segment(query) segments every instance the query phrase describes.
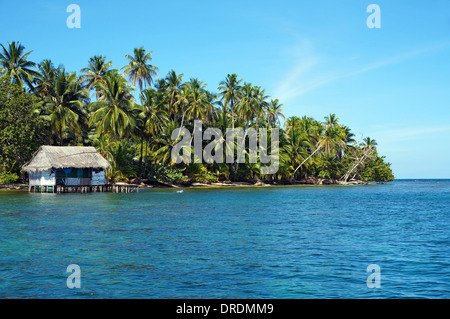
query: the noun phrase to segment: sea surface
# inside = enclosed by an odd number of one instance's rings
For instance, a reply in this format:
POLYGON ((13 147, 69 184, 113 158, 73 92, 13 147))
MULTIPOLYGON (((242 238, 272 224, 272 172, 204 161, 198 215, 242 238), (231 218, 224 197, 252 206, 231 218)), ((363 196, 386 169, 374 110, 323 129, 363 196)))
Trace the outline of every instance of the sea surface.
POLYGON ((384 185, 352 186, 312 186, 200 189, 185 189, 182 194, 173 189, 151 189, 133 193, 50 194, 30 193, 23 191, 0 191, 0 298, 295 298, 450 298, 450 180, 398 180, 384 185), (66 268, 73 263, 80 267, 80 288, 67 288, 69 273, 66 268), (380 273, 367 272, 368 265, 378 265, 380 273), (379 283, 379 288, 369 288, 367 283, 379 283))

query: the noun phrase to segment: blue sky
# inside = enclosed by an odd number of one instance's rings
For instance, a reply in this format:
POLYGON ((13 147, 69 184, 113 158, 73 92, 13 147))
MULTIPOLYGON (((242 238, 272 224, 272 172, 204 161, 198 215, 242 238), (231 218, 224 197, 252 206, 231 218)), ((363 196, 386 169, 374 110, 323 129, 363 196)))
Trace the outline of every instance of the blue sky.
POLYGON ((19 41, 29 50, 34 50, 29 59, 38 62, 48 57, 56 64, 64 64, 67 70, 77 71, 86 66, 89 57, 100 54, 113 61, 114 67, 119 68, 126 64, 125 54, 131 54, 134 48, 142 46, 153 53, 153 62, 159 69, 159 77, 164 77, 171 68, 184 75, 184 81, 196 77, 207 83, 210 90, 215 91, 219 83, 227 74, 235 73, 244 80, 263 87, 272 98, 277 98, 283 103, 285 116, 305 115, 320 119, 331 113, 336 113, 342 123, 351 127, 359 140, 363 135, 377 140, 379 153, 388 157, 397 178, 450 178, 450 120, 450 2, 445 0, 421 1, 363 1, 359 0, 277 1, 125 1, 84 0, 10 1, 0 0, 2 16, 0 22, 0 43, 5 44, 9 41, 19 41), (73 2, 81 7, 81 29, 70 29, 66 26, 67 6, 73 2), (381 7, 381 29, 368 29, 366 7, 373 2, 381 7))

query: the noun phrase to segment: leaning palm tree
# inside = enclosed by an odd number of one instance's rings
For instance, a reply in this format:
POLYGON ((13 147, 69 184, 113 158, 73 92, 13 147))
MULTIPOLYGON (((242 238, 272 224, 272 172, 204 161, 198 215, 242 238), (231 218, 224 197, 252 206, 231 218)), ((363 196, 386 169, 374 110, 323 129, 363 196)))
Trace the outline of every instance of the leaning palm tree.
POLYGON ((105 74, 104 78, 104 82, 98 82, 96 88, 100 93, 99 100, 92 104, 93 110, 88 123, 95 126, 97 130, 97 134, 110 133, 113 140, 117 140, 125 135, 134 126, 135 122, 133 114, 134 110, 134 99, 130 91, 134 89, 128 85, 126 80, 116 69, 105 74))
MULTIPOLYGON (((96 87, 97 83, 104 81, 104 77, 112 65, 112 61, 106 62, 106 57, 99 55, 101 56, 95 56, 89 59, 88 66, 80 71, 84 73, 83 78, 85 85, 90 91, 96 87)), ((98 99, 100 95, 100 91, 96 91, 96 98, 98 99)))
MULTIPOLYGON (((377 142, 369 137, 363 139, 364 143, 360 143, 359 146, 352 149, 353 153, 353 162, 346 173, 340 178, 345 182, 349 179, 351 174, 359 167, 363 167, 366 161, 372 158, 376 155, 377 149, 376 151, 377 142)), ((353 176, 353 179, 358 173, 357 171, 353 176)))
POLYGON ((74 72, 67 74, 62 67, 55 76, 54 86, 50 89, 50 93, 46 96, 41 104, 42 108, 41 113, 42 117, 50 122, 50 125, 58 137, 59 145, 63 145, 64 134, 68 128, 74 131, 80 131, 80 125, 87 119, 87 113, 84 107, 89 102, 89 94, 88 90, 84 89, 81 81, 74 72))
POLYGON ((335 155, 336 154, 345 150, 347 138, 345 130, 342 130, 341 126, 338 124, 338 120, 335 116, 325 117, 325 128, 317 141, 315 150, 295 169, 294 174, 296 173, 299 168, 315 154, 322 150, 328 155, 332 154, 333 151, 335 155))
POLYGON ((35 63, 27 60, 29 55, 34 51, 30 51, 24 54, 25 47, 18 42, 13 41, 12 43, 8 42, 8 50, 1 44, 0 45, 2 48, 2 53, 0 53, 0 74, 1 78, 9 78, 12 82, 22 86, 25 84, 31 89, 33 88, 33 83, 35 78, 39 76, 38 72, 31 68, 37 67, 35 63))
POLYGON ((134 48, 134 56, 128 55, 124 56, 130 61, 127 65, 122 68, 125 74, 133 86, 139 85, 138 86, 141 94, 144 87, 147 85, 151 87, 152 80, 157 77, 158 68, 150 63, 152 59, 152 51, 148 52, 142 47, 140 48, 134 48))

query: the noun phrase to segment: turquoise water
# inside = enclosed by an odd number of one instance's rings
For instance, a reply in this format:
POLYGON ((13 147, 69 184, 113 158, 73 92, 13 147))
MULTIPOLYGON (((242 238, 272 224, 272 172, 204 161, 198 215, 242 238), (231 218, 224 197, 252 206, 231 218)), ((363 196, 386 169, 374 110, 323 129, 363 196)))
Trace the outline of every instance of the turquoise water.
POLYGON ((6 191, 0 192, 0 298, 450 298, 450 255, 449 247, 450 181, 422 181, 404 180, 382 185, 348 187, 338 186, 242 188, 224 189, 186 189, 180 194, 171 189, 144 190, 138 193, 48 194, 6 191), (75 263, 81 267, 81 289, 68 289, 66 267, 75 263), (381 269, 381 287, 370 289, 366 285, 368 264, 377 264, 381 269))

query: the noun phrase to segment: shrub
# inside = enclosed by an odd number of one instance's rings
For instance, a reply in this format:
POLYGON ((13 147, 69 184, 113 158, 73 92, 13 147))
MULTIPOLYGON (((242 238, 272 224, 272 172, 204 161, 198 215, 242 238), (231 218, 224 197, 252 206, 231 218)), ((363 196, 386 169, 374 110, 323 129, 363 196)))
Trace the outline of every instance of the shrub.
POLYGON ((19 178, 17 174, 13 173, 6 172, 2 172, 0 175, 0 181, 5 184, 13 183, 17 182, 17 181, 19 178))

